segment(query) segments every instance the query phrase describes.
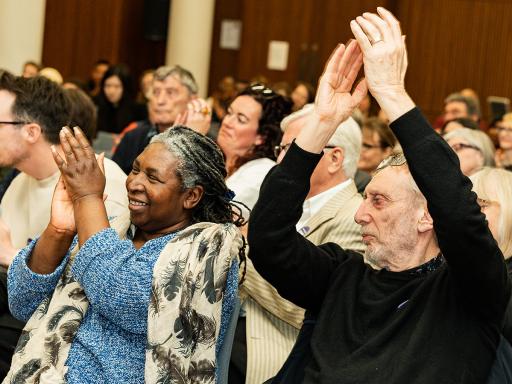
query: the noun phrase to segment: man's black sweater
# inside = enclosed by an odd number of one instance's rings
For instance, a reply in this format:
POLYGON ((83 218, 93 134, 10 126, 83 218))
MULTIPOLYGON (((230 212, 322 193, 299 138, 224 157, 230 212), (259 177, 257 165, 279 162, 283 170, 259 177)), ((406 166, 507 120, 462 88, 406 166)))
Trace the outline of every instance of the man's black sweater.
POLYGON ((295 224, 301 216, 303 202, 308 192, 309 178, 321 156, 306 152, 293 143, 281 164, 274 168, 263 183, 258 201, 252 212, 249 230, 250 257, 259 273, 276 287, 282 296, 317 315, 317 322, 311 340, 312 358, 307 364, 304 383, 409 383, 434 384, 485 383, 495 356, 504 309, 510 294, 510 283, 502 255, 490 232, 472 191, 470 180, 460 172, 458 159, 449 146, 435 133, 416 107, 392 123, 391 127, 402 145, 412 175, 427 200, 440 248, 446 261, 432 271, 427 268, 396 272, 374 270, 363 262, 362 256, 332 243, 316 246, 295 232, 295 224))

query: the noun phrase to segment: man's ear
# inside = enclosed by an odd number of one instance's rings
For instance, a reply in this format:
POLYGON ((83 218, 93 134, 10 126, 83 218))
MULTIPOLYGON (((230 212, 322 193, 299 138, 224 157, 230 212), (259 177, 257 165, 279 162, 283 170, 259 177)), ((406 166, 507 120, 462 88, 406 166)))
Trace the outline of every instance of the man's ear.
POLYGON ((36 143, 40 138, 42 134, 42 129, 39 124, 35 123, 28 123, 30 124, 25 124, 22 128, 22 134, 26 141, 32 144, 36 143))
POLYGON ((328 170, 331 173, 336 173, 342 168, 344 159, 344 151, 343 149, 339 147, 335 147, 323 156, 327 155, 330 157, 330 161, 329 165, 328 170))
POLYGON ((425 205, 422 209, 423 213, 418 222, 418 230, 421 234, 428 231, 433 230, 433 220, 426 206, 425 205))
POLYGON ((194 187, 189 189, 185 192, 185 195, 183 203, 183 208, 188 210, 192 209, 197 206, 201 199, 204 193, 204 189, 202 186, 198 185, 194 187))

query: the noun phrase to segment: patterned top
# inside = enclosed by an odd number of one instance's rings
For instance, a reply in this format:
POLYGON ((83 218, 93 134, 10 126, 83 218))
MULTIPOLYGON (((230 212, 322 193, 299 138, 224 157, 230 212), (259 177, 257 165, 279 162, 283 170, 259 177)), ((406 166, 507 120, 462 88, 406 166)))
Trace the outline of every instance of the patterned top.
MULTIPOLYGON (((144 372, 148 309, 150 299, 153 268, 163 248, 176 234, 170 234, 148 241, 137 251, 130 240, 121 240, 113 228, 108 228, 99 232, 87 240, 76 256, 72 268, 72 274, 83 287, 90 302, 87 312, 72 343, 66 364, 69 368, 66 377, 68 383, 144 383, 144 372)), ((9 305, 13 315, 23 321, 27 321, 42 301, 50 298, 69 258, 69 252, 57 269, 50 275, 40 275, 32 272, 28 267, 26 262, 36 242, 34 241, 16 256, 8 272, 9 305)))

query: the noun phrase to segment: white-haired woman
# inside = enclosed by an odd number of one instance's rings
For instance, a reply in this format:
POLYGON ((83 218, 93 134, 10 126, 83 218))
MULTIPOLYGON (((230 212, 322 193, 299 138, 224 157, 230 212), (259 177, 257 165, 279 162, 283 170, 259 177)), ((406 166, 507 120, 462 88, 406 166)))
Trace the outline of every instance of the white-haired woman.
MULTIPOLYGON (((495 239, 505 258, 506 264, 510 275, 512 275, 512 173, 503 169, 485 167, 472 175, 470 178, 473 184, 473 191, 477 194, 479 203, 482 211, 485 215, 489 225, 489 228, 495 239)), ((510 304, 505 316, 503 334, 512 344, 512 307, 510 304)))
POLYGON ((444 138, 456 153, 460 162, 461 171, 468 177, 480 169, 485 166, 495 166, 494 154, 495 152, 494 146, 490 138, 484 132, 467 128, 459 128, 444 135, 444 138))

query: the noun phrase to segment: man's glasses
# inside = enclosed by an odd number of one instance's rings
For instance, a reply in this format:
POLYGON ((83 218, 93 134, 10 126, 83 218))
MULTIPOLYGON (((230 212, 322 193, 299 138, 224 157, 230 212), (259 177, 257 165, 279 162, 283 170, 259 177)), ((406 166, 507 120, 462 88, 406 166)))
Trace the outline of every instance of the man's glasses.
POLYGON ((0 121, 0 125, 22 125, 29 124, 29 122, 21 121, 0 121))
POLYGON ((451 145, 451 147, 455 152, 459 152, 464 149, 473 149, 477 151, 481 152, 481 149, 476 146, 468 144, 462 143, 456 143, 458 144, 451 145))
POLYGON ((380 145, 376 145, 368 144, 363 142, 362 145, 362 150, 366 151, 367 150, 378 148, 382 149, 383 147, 380 145))
POLYGON ((512 132, 512 128, 502 127, 497 127, 497 130, 498 132, 507 133, 511 134, 512 132))
MULTIPOLYGON (((277 145, 274 148, 274 154, 276 158, 280 155, 282 151, 287 151, 292 143, 291 141, 290 143, 277 145)), ((337 146, 327 145, 329 146, 325 146, 324 149, 332 149, 336 147, 337 146)))
POLYGON ((405 165, 407 161, 403 153, 397 153, 384 159, 378 166, 376 170, 376 172, 377 172, 387 167, 392 166, 400 166, 405 165))

